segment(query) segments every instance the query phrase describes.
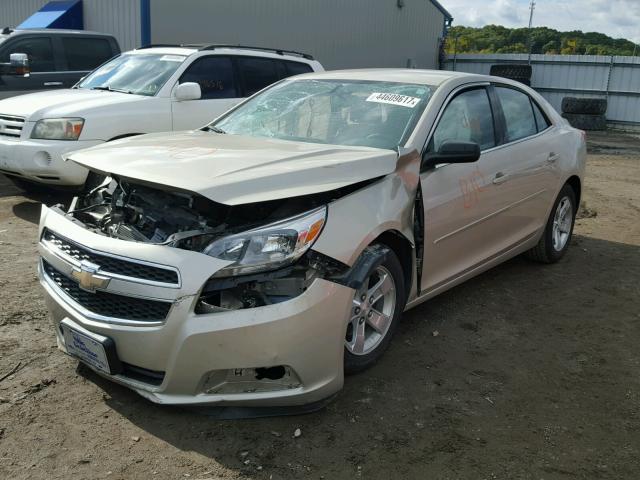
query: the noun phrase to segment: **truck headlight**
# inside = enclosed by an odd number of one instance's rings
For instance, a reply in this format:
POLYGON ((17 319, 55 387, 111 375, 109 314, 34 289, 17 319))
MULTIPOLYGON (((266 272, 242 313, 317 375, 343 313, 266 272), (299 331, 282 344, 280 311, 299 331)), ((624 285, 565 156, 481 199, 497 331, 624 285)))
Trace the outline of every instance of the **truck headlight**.
POLYGON ((64 140, 73 141, 78 140, 83 128, 84 123, 84 119, 80 118, 59 118, 55 119, 44 119, 37 121, 31 135, 31 139, 64 140))
POLYGON ((249 231, 215 240, 202 251, 206 254, 224 260, 234 261, 233 263, 217 272, 214 276, 225 277, 277 269, 295 262, 311 247, 320 234, 326 219, 327 210, 324 206, 310 212, 249 231))

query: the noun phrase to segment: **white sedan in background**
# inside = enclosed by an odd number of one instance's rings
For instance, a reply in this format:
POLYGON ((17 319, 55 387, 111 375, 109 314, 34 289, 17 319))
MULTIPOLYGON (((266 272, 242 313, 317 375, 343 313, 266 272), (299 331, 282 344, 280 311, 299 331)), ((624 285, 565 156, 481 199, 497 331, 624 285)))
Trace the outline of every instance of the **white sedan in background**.
POLYGON ((283 78, 303 73, 324 70, 310 55, 289 51, 219 45, 141 48, 118 56, 97 69, 71 89, 48 91, 14 97, 0 101, 0 172, 25 189, 44 184, 73 187, 83 186, 89 171, 79 165, 63 161, 64 154, 116 139, 146 133, 197 128, 209 122, 248 96, 283 78))

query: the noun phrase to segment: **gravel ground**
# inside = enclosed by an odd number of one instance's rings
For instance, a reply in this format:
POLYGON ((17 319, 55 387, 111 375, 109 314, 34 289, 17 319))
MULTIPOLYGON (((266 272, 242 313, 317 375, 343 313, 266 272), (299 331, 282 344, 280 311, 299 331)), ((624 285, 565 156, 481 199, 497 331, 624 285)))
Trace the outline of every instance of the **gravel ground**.
POLYGON ((117 479, 244 478, 267 479, 415 478, 426 479, 637 479, 640 471, 640 201, 640 139, 627 135, 591 134, 584 204, 569 254, 558 265, 542 266, 517 258, 408 312, 389 351, 375 368, 348 379, 344 389, 324 410, 303 416, 223 421, 181 409, 160 407, 76 367, 76 362, 57 351, 36 275, 36 232, 40 200, 50 204, 67 199, 63 196, 27 197, 0 180, 0 479, 117 479))

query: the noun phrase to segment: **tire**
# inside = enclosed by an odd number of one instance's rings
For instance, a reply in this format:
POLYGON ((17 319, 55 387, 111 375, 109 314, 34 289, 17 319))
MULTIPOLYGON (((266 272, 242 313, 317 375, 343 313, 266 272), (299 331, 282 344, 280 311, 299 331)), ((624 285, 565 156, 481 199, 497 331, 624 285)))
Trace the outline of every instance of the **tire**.
POLYGON ((607 130, 607 118, 603 115, 586 115, 579 113, 563 113, 562 116, 568 120, 572 127, 582 130, 607 130))
POLYGON ((524 83, 525 81, 530 82, 532 74, 532 69, 531 65, 525 64, 496 64, 491 66, 490 75, 516 80, 524 83))
POLYGON ((570 244, 574 226, 577 210, 575 193, 571 185, 565 184, 561 190, 555 202, 548 219, 543 234, 538 243, 535 247, 525 253, 528 258, 534 261, 548 264, 555 263, 561 259, 566 253, 570 244), (556 223, 558 213, 567 200, 569 202, 571 210, 565 219, 564 228, 560 224, 560 230, 565 232, 566 236, 561 244, 561 248, 558 248, 559 244, 554 239, 554 227, 556 223))
POLYGON ((601 115, 605 115, 607 110, 608 103, 606 99, 594 98, 586 98, 564 97, 562 101, 561 108, 563 113, 572 114, 601 115))
POLYGON ((358 373, 371 367, 383 354, 388 347, 396 329, 405 306, 406 298, 403 270, 399 260, 393 251, 389 250, 385 261, 371 270, 366 276, 367 280, 361 290, 355 292, 354 299, 354 307, 349 314, 350 318, 345 334, 344 361, 344 370, 347 375, 358 373), (370 302, 371 295, 375 293, 371 287, 382 280, 380 276, 381 273, 389 276, 393 284, 393 295, 384 296, 372 304, 370 302), (355 344, 354 331, 361 325, 368 339, 363 345, 362 351, 355 353, 359 349, 348 346, 355 344), (371 326, 380 311, 389 317, 388 325, 382 334, 371 326), (393 305, 389 301, 393 297, 393 305), (365 300, 361 300, 364 294, 365 300))
POLYGON ((563 113, 562 116, 569 121, 572 126, 579 129, 589 131, 597 131, 606 130, 606 117, 603 115, 597 115, 575 114, 563 113))

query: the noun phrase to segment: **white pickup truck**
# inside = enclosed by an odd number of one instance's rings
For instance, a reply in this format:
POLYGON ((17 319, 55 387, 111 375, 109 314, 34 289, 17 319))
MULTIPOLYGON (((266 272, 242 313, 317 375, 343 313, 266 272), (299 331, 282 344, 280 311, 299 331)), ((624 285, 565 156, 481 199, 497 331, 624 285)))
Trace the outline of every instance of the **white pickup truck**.
POLYGON ((19 96, 0 101, 0 171, 25 190, 43 184, 76 187, 85 184, 88 171, 76 164, 64 161, 64 154, 117 139, 146 133, 194 129, 206 124, 242 100, 269 85, 289 76, 323 70, 322 65, 307 54, 289 51, 225 45, 171 46, 146 47, 124 53, 96 69, 71 89, 43 92, 19 96))

